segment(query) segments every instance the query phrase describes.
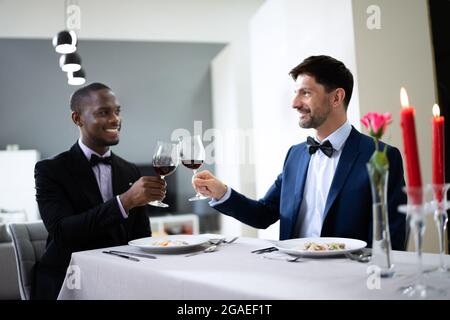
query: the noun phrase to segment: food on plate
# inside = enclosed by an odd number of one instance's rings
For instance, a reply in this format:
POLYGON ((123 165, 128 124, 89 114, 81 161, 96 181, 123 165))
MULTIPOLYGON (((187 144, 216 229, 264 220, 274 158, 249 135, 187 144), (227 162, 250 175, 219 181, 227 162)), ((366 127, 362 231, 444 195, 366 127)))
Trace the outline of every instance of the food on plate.
POLYGON ((299 248, 302 250, 311 251, 330 251, 341 250, 345 249, 345 243, 334 243, 336 242, 328 243, 323 243, 321 244, 313 242, 309 242, 305 243, 303 248, 299 248))
POLYGON ((165 247, 174 246, 180 246, 189 245, 189 243, 185 241, 179 240, 160 240, 162 241, 157 241, 152 243, 153 246, 165 247))

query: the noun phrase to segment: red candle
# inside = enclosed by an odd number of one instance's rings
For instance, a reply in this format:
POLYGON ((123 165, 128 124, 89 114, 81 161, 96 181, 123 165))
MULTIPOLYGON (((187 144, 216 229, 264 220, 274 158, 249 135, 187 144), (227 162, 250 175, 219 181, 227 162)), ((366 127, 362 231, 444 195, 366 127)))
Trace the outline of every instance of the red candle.
MULTIPOLYGON (((436 103, 433 107, 432 130, 432 181, 433 185, 444 185, 444 117, 440 115, 440 111, 439 107, 436 103)), ((436 191, 436 197, 438 201, 442 201, 442 192, 436 191)))
MULTIPOLYGON (((421 188, 422 184, 418 151, 414 118, 415 110, 412 106, 409 105, 408 97, 405 89, 401 87, 401 103, 402 107, 401 114, 401 125, 403 134, 404 150, 406 160, 407 182, 409 188, 421 188)), ((420 204, 422 201, 419 191, 416 197, 412 197, 413 204, 420 204)))

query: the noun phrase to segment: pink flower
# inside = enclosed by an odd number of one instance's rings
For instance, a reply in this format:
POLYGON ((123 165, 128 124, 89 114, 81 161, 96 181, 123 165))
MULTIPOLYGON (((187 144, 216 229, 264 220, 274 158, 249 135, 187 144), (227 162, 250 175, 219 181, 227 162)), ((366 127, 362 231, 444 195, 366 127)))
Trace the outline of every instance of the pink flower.
POLYGON ((369 130, 369 134, 376 139, 380 139, 386 130, 387 126, 392 122, 392 116, 389 112, 382 114, 375 112, 369 112, 361 119, 361 123, 369 130))

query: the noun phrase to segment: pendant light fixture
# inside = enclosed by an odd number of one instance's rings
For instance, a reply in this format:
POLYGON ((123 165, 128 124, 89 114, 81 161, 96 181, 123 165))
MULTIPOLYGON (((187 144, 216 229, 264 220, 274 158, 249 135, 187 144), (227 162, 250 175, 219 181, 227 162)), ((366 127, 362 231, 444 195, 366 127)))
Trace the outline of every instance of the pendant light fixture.
POLYGON ((83 85, 86 81, 86 77, 85 73, 83 69, 80 69, 80 70, 73 72, 68 72, 67 74, 68 80, 68 84, 71 85, 83 85))
POLYGON ((56 52, 58 53, 65 54, 72 53, 76 51, 77 38, 76 34, 73 30, 67 31, 69 30, 64 30, 55 35, 52 41, 54 47, 56 52))
POLYGON ((75 31, 80 29, 81 21, 80 9, 75 0, 65 0, 64 4, 64 24, 66 29, 57 33, 52 39, 52 43, 57 53, 66 54, 71 53, 76 51, 77 37, 75 31))
POLYGON ((61 69, 65 72, 73 72, 77 71, 81 69, 81 58, 78 53, 74 52, 72 53, 66 54, 61 56, 59 62, 61 69))
POLYGON ((55 35, 52 41, 55 51, 62 54, 59 60, 59 64, 62 70, 67 73, 68 83, 71 85, 80 85, 85 83, 86 79, 85 73, 81 66, 81 58, 77 51, 78 38, 74 30, 80 30, 81 26, 81 11, 76 0, 65 0, 64 13, 64 23, 67 29, 62 31, 55 35))

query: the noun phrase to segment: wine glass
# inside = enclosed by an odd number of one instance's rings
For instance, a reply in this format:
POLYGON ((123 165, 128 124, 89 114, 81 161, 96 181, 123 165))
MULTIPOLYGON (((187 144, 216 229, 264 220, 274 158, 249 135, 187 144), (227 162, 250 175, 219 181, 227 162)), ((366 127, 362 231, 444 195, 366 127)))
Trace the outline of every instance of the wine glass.
MULTIPOLYGON (((175 144, 158 141, 157 145, 155 149, 152 161, 152 164, 155 171, 164 180, 165 177, 173 173, 177 167, 179 163, 179 148, 178 144, 175 144)), ((158 200, 153 201, 149 202, 150 205, 164 208, 169 207, 169 205, 158 200)))
POLYGON ((445 290, 440 289, 428 284, 424 276, 425 272, 423 265, 422 253, 423 237, 426 225, 426 213, 430 210, 429 206, 425 200, 426 193, 430 190, 430 186, 428 185, 424 187, 404 187, 403 189, 407 196, 407 205, 399 205, 399 211, 407 213, 407 219, 414 234, 415 245, 417 253, 417 277, 414 282, 401 287, 398 290, 399 293, 410 298, 417 298, 422 299, 429 298, 433 299, 445 296, 446 294, 445 290))
MULTIPOLYGON (((180 156, 182 164, 189 169, 193 170, 193 180, 198 170, 203 164, 205 159, 205 150, 200 136, 198 134, 194 136, 186 136, 180 138, 180 156)), ((202 196, 198 191, 195 196, 188 199, 190 201, 194 201, 207 199, 207 197, 202 196)))
POLYGON ((447 198, 447 193, 450 188, 450 184, 447 183, 443 184, 432 184, 433 195, 433 199, 432 206, 434 210, 434 219, 438 231, 440 254, 440 262, 439 267, 428 271, 428 275, 437 276, 441 278, 441 280, 450 280, 450 268, 446 265, 445 258, 445 240, 448 217, 447 211, 450 207, 450 204, 447 198))

